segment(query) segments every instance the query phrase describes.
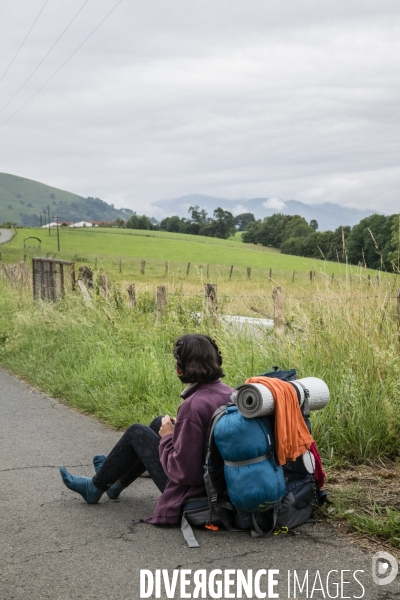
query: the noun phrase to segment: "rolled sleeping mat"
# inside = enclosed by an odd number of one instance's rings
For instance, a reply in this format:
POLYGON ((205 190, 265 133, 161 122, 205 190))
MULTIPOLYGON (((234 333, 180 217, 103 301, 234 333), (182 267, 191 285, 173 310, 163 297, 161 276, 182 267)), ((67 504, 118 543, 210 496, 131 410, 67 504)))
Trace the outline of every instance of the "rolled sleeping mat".
MULTIPOLYGON (((235 403, 242 415, 248 418, 258 417, 268 415, 274 413, 274 399, 271 392, 266 386, 256 383, 240 385, 231 396, 231 401, 235 403)), ((291 381, 289 384, 295 386, 298 393, 300 408, 304 404, 306 389, 309 393, 309 397, 308 401, 310 410, 319 410, 325 407, 328 402, 330 397, 329 388, 323 380, 313 377, 308 377, 299 380, 291 381)))

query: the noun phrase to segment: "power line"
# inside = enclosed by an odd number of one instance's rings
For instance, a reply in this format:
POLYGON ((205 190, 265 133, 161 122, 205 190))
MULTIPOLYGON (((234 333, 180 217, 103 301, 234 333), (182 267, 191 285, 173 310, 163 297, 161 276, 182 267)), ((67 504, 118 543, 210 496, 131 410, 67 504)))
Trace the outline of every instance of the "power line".
POLYGON ((111 10, 87 37, 66 60, 46 81, 25 103, 5 120, 0 126, 1 128, 9 121, 29 103, 49 82, 69 61, 80 49, 86 42, 99 28, 106 20, 118 6, 123 0, 119 0, 115 6, 111 10))
POLYGON ((12 65, 19 53, 31 32, 40 16, 45 7, 49 0, 46 0, 44 4, 39 12, 32 25, 24 39, 13 58, 0 79, 0 84, 12 65))
POLYGON ((32 72, 10 99, 0 110, 0 115, 6 108, 23 88, 26 84, 31 78, 41 65, 57 44, 72 24, 82 10, 89 0, 85 0, 83 4, 63 31, 51 47, 32 72))

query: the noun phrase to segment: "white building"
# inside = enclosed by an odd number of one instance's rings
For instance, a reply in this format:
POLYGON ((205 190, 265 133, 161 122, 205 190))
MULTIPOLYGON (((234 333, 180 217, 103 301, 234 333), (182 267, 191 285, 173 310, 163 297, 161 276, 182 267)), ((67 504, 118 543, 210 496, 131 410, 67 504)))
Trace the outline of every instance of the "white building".
POLYGON ((80 227, 91 227, 93 226, 92 223, 84 221, 79 222, 75 223, 74 223, 68 226, 71 228, 80 227))

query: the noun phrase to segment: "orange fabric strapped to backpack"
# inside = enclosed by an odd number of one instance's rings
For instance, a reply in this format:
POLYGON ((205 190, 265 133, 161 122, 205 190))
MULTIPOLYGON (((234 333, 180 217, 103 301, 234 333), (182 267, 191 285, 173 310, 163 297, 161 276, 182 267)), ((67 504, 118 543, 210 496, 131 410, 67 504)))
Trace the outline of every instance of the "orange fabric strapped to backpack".
POLYGON ((308 430, 300 409, 296 391, 290 383, 282 381, 278 379, 260 376, 250 378, 246 380, 246 384, 256 383, 264 385, 270 390, 274 398, 275 410, 275 429, 274 427, 276 453, 279 465, 283 465, 289 461, 293 461, 307 450, 314 441, 308 430))

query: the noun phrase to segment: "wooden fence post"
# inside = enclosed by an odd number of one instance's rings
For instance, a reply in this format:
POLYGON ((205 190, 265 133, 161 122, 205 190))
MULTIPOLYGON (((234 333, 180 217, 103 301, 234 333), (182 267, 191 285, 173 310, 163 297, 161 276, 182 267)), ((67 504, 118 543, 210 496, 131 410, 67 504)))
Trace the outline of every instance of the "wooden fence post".
POLYGON ((20 278, 21 286, 23 286, 25 282, 25 262, 23 261, 22 260, 19 264, 20 278))
POLYGON ((122 261, 120 257, 119 262, 119 273, 122 273, 122 261))
MULTIPOLYGON (((72 291, 75 291, 76 289, 76 279, 75 266, 75 262, 72 262, 71 264, 70 273, 71 283, 71 287, 72 291)), ((33 268, 33 263, 32 266, 33 268)))
POLYGON ((209 264, 207 264, 207 266, 206 273, 208 279, 209 276, 209 264))
POLYGON ((160 324, 165 310, 165 307, 167 303, 167 298, 166 287, 164 286, 158 286, 157 289, 157 323, 160 324))
POLYGON ((371 283, 371 277, 372 276, 368 275, 368 284, 370 287, 371 283))
POLYGON ((334 274, 333 272, 331 277, 332 283, 334 280, 334 274))
POLYGON ((60 263, 59 267, 60 269, 60 280, 61 296, 63 300, 65 297, 65 284, 64 267, 63 263, 60 263))
POLYGON ((210 313, 215 315, 218 311, 217 290, 217 284, 209 283, 204 284, 205 292, 205 297, 206 311, 210 313))
POLYGON ((167 260, 165 263, 165 276, 167 276, 169 272, 169 264, 167 260))
POLYGON ((78 279, 78 285, 81 291, 86 305, 92 307, 92 300, 88 291, 84 283, 81 279, 78 279))
POLYGON ((310 282, 314 281, 313 280, 313 271, 310 271, 310 282))
POLYGON ((229 277, 229 280, 231 280, 233 272, 234 265, 231 265, 229 277))
POLYGON ((296 271, 293 271, 292 279, 292 283, 294 283, 295 277, 295 275, 296 271))
POLYGON ((379 287, 379 275, 376 275, 375 279, 377 287, 378 285, 379 287))
POLYGON ((136 295, 135 284, 130 284, 127 289, 129 296, 129 308, 131 309, 135 307, 136 305, 136 295))
POLYGON ((251 280, 251 267, 247 267, 247 279, 250 280, 251 280))
POLYGON ((269 279, 271 282, 272 276, 272 268, 270 268, 269 273, 269 279))
POLYGON ((187 276, 189 275, 190 267, 191 263, 189 262, 188 261, 186 274, 187 276))
POLYGON ((398 329, 399 333, 398 335, 399 343, 400 341, 400 290, 398 290, 397 299, 397 307, 398 325, 398 329))
POLYGON ((95 263, 94 268, 97 269, 97 257, 95 257, 95 263))
POLYGON ((274 320, 275 330, 277 334, 282 335, 284 332, 284 309, 283 294, 282 289, 280 286, 273 289, 273 293, 272 298, 273 296, 274 312, 274 320))
POLYGON ((145 273, 146 261, 142 259, 141 264, 141 274, 144 275, 145 273))
POLYGON ((108 300, 108 278, 106 274, 105 274, 101 276, 101 280, 102 292, 105 299, 108 300))

